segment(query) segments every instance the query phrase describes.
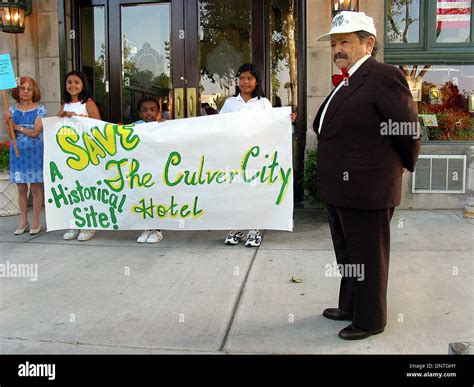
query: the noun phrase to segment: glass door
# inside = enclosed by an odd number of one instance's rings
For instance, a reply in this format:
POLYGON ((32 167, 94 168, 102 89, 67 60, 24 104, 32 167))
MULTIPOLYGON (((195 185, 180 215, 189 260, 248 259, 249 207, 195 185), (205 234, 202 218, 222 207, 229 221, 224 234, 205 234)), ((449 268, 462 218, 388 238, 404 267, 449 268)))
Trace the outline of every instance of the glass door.
POLYGON ((193 24, 197 27, 197 15, 192 14, 198 1, 175 0, 171 1, 131 0, 78 0, 74 2, 75 16, 74 21, 79 31, 79 38, 75 46, 75 67, 86 73, 92 88, 94 98, 98 105, 103 119, 111 122, 128 123, 138 120, 137 103, 142 97, 151 97, 156 99, 162 111, 168 110, 173 118, 181 118, 198 115, 197 108, 198 103, 197 86, 198 62, 197 51, 197 29, 193 30, 193 24), (187 22, 185 29, 185 17, 187 22))
POLYGON ((122 5, 120 10, 121 18, 121 71, 122 77, 121 88, 122 121, 126 123, 133 122, 139 119, 137 112, 137 102, 144 97, 150 97, 158 101, 161 110, 172 110, 171 93, 172 89, 171 66, 171 20, 170 3, 155 3, 153 4, 122 5))
POLYGON ((79 41, 76 45, 76 66, 86 73, 92 86, 94 97, 100 108, 102 119, 114 122, 128 123, 138 120, 136 103, 143 97, 152 97, 157 100, 162 110, 167 109, 173 118, 182 118, 217 112, 224 102, 235 90, 235 72, 242 63, 256 61, 264 78, 265 72, 263 57, 263 27, 254 27, 251 21, 254 14, 262 13, 263 3, 249 0, 224 0, 220 1, 176 0, 162 1, 140 0, 75 0, 77 18, 76 23, 80 30, 79 41))
POLYGON ((199 36, 200 86, 201 114, 214 114, 221 109, 226 99, 235 94, 236 78, 236 71, 242 64, 251 62, 251 45, 252 25, 251 21, 252 5, 251 0, 222 0, 217 7, 214 0, 199 1, 199 19, 200 23, 199 36))
POLYGON ((80 31, 79 41, 80 41, 79 49, 80 67, 85 74, 89 82, 94 99, 99 109, 101 117, 109 117, 108 84, 108 63, 106 35, 106 20, 105 5, 94 5, 90 4, 84 6, 79 9, 80 31))
MULTIPOLYGON (((162 110, 168 109, 174 119, 215 113, 223 106, 224 100, 235 93, 235 72, 242 63, 253 62, 258 66, 265 84, 264 91, 274 106, 292 106, 298 117, 295 127, 294 140, 295 169, 297 176, 294 184, 299 185, 303 171, 306 130, 306 119, 304 86, 305 70, 305 51, 304 0, 171 0, 165 1, 143 0, 73 0, 73 31, 79 31, 74 41, 74 67, 85 72, 91 84, 94 98, 98 105, 103 119, 115 123, 129 123, 137 120, 137 102, 143 97, 155 98, 162 110)), ((302 186, 295 188, 295 198, 302 197, 302 186)))

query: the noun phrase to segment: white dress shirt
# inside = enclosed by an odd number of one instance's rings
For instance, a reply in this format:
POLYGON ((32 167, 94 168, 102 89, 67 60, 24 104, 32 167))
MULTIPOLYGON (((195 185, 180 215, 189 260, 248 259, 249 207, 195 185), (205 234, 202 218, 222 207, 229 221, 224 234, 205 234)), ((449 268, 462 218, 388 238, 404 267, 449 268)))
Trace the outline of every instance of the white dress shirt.
POLYGON ((240 94, 237 96, 233 96, 227 99, 224 104, 219 113, 224 113, 237 112, 247 110, 258 110, 271 109, 272 107, 271 103, 268 99, 264 97, 260 97, 260 99, 257 97, 252 98, 246 102, 244 100, 240 94))
MULTIPOLYGON (((322 124, 328 107, 335 94, 338 92, 341 87, 344 87, 345 82, 341 82, 336 88, 327 102, 324 108, 320 118, 319 124, 318 133, 321 133, 322 124)), ((349 77, 353 75, 364 62, 372 56, 367 54, 360 59, 348 70, 349 76, 349 77)))

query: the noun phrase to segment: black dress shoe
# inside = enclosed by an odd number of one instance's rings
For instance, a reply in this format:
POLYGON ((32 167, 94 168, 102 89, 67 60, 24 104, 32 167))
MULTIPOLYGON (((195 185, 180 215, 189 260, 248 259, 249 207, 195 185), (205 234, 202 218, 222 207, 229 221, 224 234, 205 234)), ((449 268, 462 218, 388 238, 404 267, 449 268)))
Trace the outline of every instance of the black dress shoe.
POLYGON ((336 320, 345 320, 352 321, 353 316, 352 313, 345 312, 342 310, 338 308, 328 308, 323 311, 323 316, 329 319, 336 320))
POLYGON ((339 337, 345 340, 357 340, 366 338, 373 335, 376 335, 383 332, 384 328, 376 330, 363 330, 365 329, 358 328, 351 324, 343 329, 338 333, 339 337))

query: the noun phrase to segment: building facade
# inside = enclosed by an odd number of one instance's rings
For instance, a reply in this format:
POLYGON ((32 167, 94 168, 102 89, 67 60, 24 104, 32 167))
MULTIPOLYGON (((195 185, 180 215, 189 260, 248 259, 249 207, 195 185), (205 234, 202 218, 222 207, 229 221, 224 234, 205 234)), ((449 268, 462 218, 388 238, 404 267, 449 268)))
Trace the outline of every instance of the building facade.
MULTIPOLYGON (((293 138, 296 202, 302 202, 304 194, 302 182, 306 152, 317 147, 312 121, 318 108, 331 89, 330 75, 337 70, 332 63, 329 42, 316 42, 317 37, 329 30, 334 1, 328 0, 173 0, 169 1, 129 0, 31 0, 31 15, 26 17, 24 33, 0 33, 0 50, 11 54, 16 75, 29 75, 37 81, 42 93, 42 102, 52 116, 60 109, 65 73, 78 68, 87 74, 103 119, 112 122, 128 123, 137 119, 136 103, 142 96, 152 96, 177 119, 216 112, 235 90, 235 70, 244 62, 255 62, 261 70, 267 95, 274 106, 291 106, 297 114, 293 138)), ((474 199, 474 57, 472 1, 398 0, 358 0, 358 9, 374 18, 379 46, 378 60, 400 66, 407 76, 419 111, 423 134, 422 156, 415 174, 405 174, 402 208, 461 208, 474 199)), ((1 135, 7 136, 4 126, 1 135)))

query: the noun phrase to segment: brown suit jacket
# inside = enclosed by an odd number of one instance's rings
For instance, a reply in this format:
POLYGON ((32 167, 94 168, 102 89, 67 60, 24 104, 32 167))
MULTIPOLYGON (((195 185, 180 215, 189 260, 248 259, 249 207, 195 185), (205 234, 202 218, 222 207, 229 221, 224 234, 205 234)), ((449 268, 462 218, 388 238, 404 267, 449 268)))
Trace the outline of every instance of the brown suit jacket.
POLYGON ((407 82, 402 72, 395 66, 379 63, 372 57, 365 61, 349 79, 349 86, 342 86, 332 100, 326 112, 320 134, 318 130, 321 114, 329 98, 324 101, 317 114, 313 124, 318 140, 318 157, 317 184, 318 193, 323 202, 336 206, 359 209, 379 209, 392 208, 399 205, 401 197, 402 167, 413 172, 420 148, 421 138, 415 139, 413 135, 381 135, 381 123, 418 122, 417 113, 407 82))

